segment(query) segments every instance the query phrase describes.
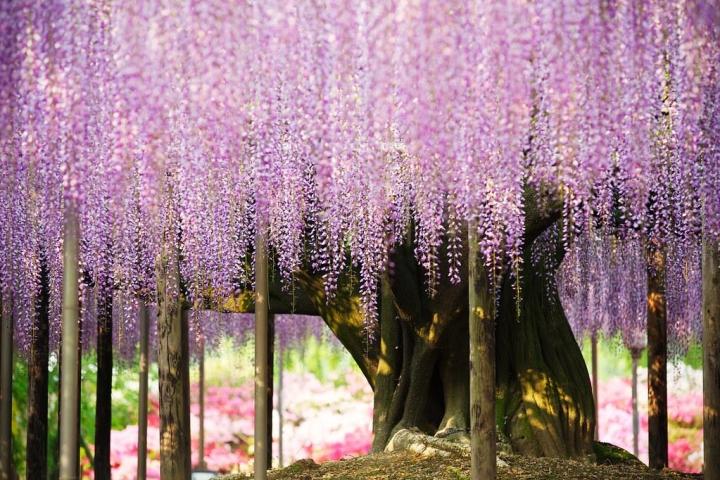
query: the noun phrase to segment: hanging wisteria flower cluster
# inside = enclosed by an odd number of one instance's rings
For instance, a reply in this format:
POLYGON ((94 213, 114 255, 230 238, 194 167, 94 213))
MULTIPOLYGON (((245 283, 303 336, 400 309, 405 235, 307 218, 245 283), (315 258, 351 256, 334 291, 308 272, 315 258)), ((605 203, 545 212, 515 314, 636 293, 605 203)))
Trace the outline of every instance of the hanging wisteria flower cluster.
POLYGON ((580 341, 588 335, 604 335, 609 338, 619 335, 627 349, 643 349, 646 343, 647 307, 647 266, 644 249, 640 242, 635 238, 619 239, 605 231, 589 230, 576 240, 566 256, 556 275, 560 299, 575 337, 580 341))
MULTIPOLYGON (((580 341, 588 336, 601 335, 612 338, 618 335, 627 349, 643 349, 647 341, 647 323, 648 263, 646 257, 646 247, 636 238, 619 238, 606 231, 594 229, 585 232, 574 242, 558 270, 555 278, 563 308, 575 336, 580 341)), ((667 250, 664 281, 664 288, 667 313, 667 330, 669 353, 676 359, 685 354, 690 344, 702 339, 702 288, 699 245, 679 247, 671 244, 667 250)))
POLYGON ((21 338, 33 313, 43 267, 47 269, 53 319, 59 315, 63 210, 76 207, 80 214, 82 270, 87 287, 101 293, 109 288, 152 303, 155 265, 164 231, 170 227, 179 240, 182 278, 189 301, 217 300, 251 284, 255 232, 266 235, 277 266, 287 284, 301 267, 322 275, 331 295, 344 269, 358 270, 365 309, 374 316, 378 278, 386 266, 389 248, 414 228, 415 250, 431 291, 442 274, 457 282, 465 222, 477 225, 481 251, 491 271, 521 265, 525 226, 525 193, 528 188, 564 202, 564 234, 569 239, 591 221, 614 222, 663 244, 696 245, 702 229, 713 238, 720 236, 720 117, 718 5, 704 0, 653 1, 401 0, 382 2, 339 0, 233 0, 42 0, 0 4, 0 280, 4 302, 12 302, 21 338), (443 254, 449 255, 450 272, 438 271, 443 254))

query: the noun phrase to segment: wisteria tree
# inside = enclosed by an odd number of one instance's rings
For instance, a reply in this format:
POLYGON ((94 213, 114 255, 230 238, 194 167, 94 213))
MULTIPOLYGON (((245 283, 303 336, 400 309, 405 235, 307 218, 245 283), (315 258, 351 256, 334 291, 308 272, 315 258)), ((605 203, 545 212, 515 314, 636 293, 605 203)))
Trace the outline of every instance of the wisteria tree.
MULTIPOLYGON (((128 297, 143 308, 156 303, 160 377, 162 474, 170 479, 189 476, 188 310, 256 310, 256 345, 267 345, 267 313, 318 313, 354 357, 375 392, 375 449, 406 448, 418 441, 444 442, 470 435, 474 479, 495 476, 496 429, 505 445, 518 453, 567 457, 591 453, 595 418, 590 381, 553 279, 565 255, 585 232, 602 229, 641 245, 660 285, 675 285, 670 267, 702 250, 706 370, 706 474, 719 471, 718 434, 717 260, 720 229, 719 6, 702 0, 632 2, 403 0, 384 2, 337 0, 286 2, 44 0, 33 4, 5 2, 0 7, 2 39, 2 176, 0 195, 0 276, 5 328, 13 319, 20 345, 40 326, 33 319, 47 315, 51 338, 62 328, 61 476, 77 477, 77 368, 80 313, 94 301, 100 364, 107 375, 114 297, 128 297), (90 286, 92 301, 80 300, 90 286)), ((258 421, 256 475, 264 477, 262 422, 258 421)), ((258 377, 256 414, 265 412, 267 379, 258 377)), ((256 363, 267 364, 266 351, 259 347, 256 363)))

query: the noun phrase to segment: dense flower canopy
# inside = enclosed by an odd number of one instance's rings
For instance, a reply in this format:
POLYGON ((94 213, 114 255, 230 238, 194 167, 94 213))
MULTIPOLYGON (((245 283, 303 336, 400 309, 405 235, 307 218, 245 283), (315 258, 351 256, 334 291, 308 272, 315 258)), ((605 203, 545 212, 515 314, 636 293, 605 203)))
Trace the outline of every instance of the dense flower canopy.
POLYGON ((0 278, 5 302, 12 298, 18 324, 28 325, 37 295, 41 269, 47 267, 53 317, 59 314, 63 211, 76 207, 80 212, 82 269, 91 289, 105 285, 152 302, 154 267, 164 230, 178 235, 186 294, 192 302, 210 294, 216 300, 252 283, 253 242, 257 228, 267 236, 280 275, 288 282, 299 267, 323 274, 331 294, 342 271, 352 266, 359 273, 365 308, 374 312, 378 275, 385 269, 389 247, 403 241, 412 227, 416 253, 431 291, 441 274, 457 280, 465 222, 477 224, 481 250, 489 268, 521 263, 528 189, 538 191, 541 209, 562 200, 565 241, 592 225, 610 225, 646 242, 676 246, 678 259, 690 255, 702 232, 711 237, 720 235, 720 26, 717 3, 703 0, 653 1, 401 0, 382 2, 339 0, 267 1, 173 0, 41 0, 1 3, 0 8, 0 278), (449 257, 450 272, 439 271, 442 255, 449 257))
MULTIPOLYGON (((619 238, 606 231, 591 230, 585 233, 574 242, 558 271, 556 280, 563 308, 578 341, 592 335, 618 336, 628 349, 643 349, 646 345, 648 283, 648 269, 645 249, 637 238, 619 238)), ((685 354, 692 341, 699 341, 702 337, 701 297, 702 293, 700 250, 698 244, 680 247, 674 244, 667 249, 664 283, 667 309, 669 351, 676 359, 685 354)))

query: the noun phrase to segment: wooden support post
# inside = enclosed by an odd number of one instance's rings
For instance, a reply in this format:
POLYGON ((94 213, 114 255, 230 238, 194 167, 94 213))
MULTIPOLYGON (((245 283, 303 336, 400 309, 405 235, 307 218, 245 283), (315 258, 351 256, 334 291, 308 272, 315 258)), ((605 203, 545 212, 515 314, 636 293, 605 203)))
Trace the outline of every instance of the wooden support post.
POLYGON ((283 441, 283 423, 284 419, 283 404, 283 382, 284 360, 284 352, 281 344, 279 344, 278 355, 278 385, 277 396, 278 400, 277 404, 278 416, 278 457, 279 468, 283 468, 284 464, 283 449, 284 448, 283 441))
POLYGON ((111 480, 110 446, 112 423, 112 393, 113 359, 113 291, 111 278, 99 279, 97 291, 97 375, 96 398, 95 433, 94 476, 95 480, 111 480))
POLYGON ((488 480, 496 478, 496 436, 495 413, 495 302, 494 295, 483 260, 478 254, 478 243, 475 226, 471 224, 468 228, 469 256, 469 280, 468 284, 469 292, 470 408, 471 438, 471 480, 488 480))
POLYGON ((157 277, 158 331, 158 350, 160 409, 160 474, 163 479, 174 480, 188 480, 191 474, 189 372, 188 319, 187 310, 183 308, 181 293, 178 248, 174 239, 175 232, 174 228, 169 228, 163 243, 163 250, 158 263, 157 277))
POLYGON ((255 277, 256 286, 255 291, 255 411, 254 444, 254 480, 266 480, 268 467, 267 458, 267 428, 268 422, 267 417, 269 413, 268 402, 268 344, 269 332, 268 319, 269 315, 268 306, 269 287, 268 282, 268 263, 265 239, 261 232, 258 232, 256 240, 255 277))
POLYGON ((702 275, 703 289, 703 402, 704 476, 705 480, 720 480, 720 243, 706 240, 703 245, 702 275))
POLYGON ((199 426, 198 430, 199 444, 198 469, 206 469, 205 456, 205 432, 204 428, 205 406, 204 400, 205 388, 205 368, 204 364, 205 356, 205 344, 204 337, 201 336, 199 348, 200 349, 198 362, 199 374, 198 388, 199 394, 199 426))
POLYGON ((30 354, 28 369, 28 421, 26 451, 26 477, 43 479, 47 478, 48 433, 48 385, 49 377, 48 372, 49 350, 49 305, 50 297, 49 274, 45 254, 40 253, 40 288, 38 295, 32 327, 30 354))
POLYGON ((632 384, 631 388, 632 410, 633 443, 633 453, 636 457, 639 456, 639 422, 638 399, 638 376, 637 371, 641 350, 634 348, 630 350, 632 366, 632 384))
POLYGON ((63 293, 61 359, 62 366, 60 384, 60 436, 59 480, 79 480, 79 392, 78 388, 80 380, 77 365, 79 365, 79 289, 79 265, 78 261, 79 243, 79 224, 75 207, 66 204, 63 244, 63 293))
POLYGON ((13 326, 12 301, 8 293, 0 304, 0 309, 2 313, 2 323, 0 327, 0 480, 13 480, 12 438, 11 434, 12 418, 12 384, 13 362, 13 326))
POLYGON ((146 480, 147 450, 147 432, 148 410, 148 384, 149 362, 149 308, 143 300, 140 305, 139 312, 140 355, 139 362, 139 398, 138 423, 137 480, 146 480))
POLYGON ((596 421, 594 435, 594 440, 599 441, 599 398, 598 375, 598 349, 597 351, 598 344, 597 333, 593 332, 591 336, 591 361, 592 387, 596 421))
POLYGON ((270 470, 272 467, 273 425, 273 416, 274 376, 275 330, 275 322, 274 315, 269 314, 268 321, 268 358, 267 369, 268 373, 267 396, 268 407, 267 424, 267 466, 270 470))
POLYGON ((661 249, 652 250, 649 256, 651 263, 648 269, 648 288, 647 321, 648 343, 648 423, 649 467, 656 469, 661 469, 668 466, 668 430, 667 407, 667 328, 666 303, 664 283, 665 279, 665 258, 661 249))

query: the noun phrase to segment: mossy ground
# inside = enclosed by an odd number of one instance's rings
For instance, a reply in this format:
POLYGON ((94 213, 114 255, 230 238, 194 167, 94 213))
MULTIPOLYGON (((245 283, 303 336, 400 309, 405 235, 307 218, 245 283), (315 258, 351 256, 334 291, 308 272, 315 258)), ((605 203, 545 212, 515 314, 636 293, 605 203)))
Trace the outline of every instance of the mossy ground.
MULTIPOLYGON (((327 479, 344 480, 456 480, 469 479, 470 472, 469 457, 462 455, 424 457, 407 451, 374 454, 333 462, 329 462, 318 465, 310 460, 303 460, 283 469, 270 471, 269 480, 323 480, 327 479)), ((620 463, 606 463, 602 464, 555 458, 540 458, 511 455, 500 455, 509 466, 498 469, 498 479, 505 480, 531 479, 535 480, 578 479, 598 480, 603 479, 668 479, 699 479, 700 475, 683 474, 671 471, 655 472, 628 454, 626 458, 605 458, 605 462, 615 461, 620 463)), ((247 480, 252 477, 232 475, 221 478, 223 480, 247 480)))

